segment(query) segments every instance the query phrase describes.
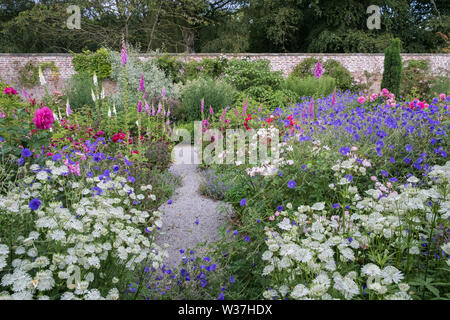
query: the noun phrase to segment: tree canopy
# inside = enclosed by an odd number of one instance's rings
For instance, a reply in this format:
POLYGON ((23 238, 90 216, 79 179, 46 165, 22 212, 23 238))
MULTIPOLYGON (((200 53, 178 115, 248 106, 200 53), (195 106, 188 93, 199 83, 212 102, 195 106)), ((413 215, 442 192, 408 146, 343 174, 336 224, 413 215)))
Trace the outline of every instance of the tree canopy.
POLYGON ((316 52, 340 53, 357 52, 370 53, 383 52, 393 38, 399 38, 402 42, 403 52, 449 52, 448 37, 450 33, 450 2, 446 0, 244 0, 81 0, 76 2, 81 10, 81 29, 69 29, 66 24, 70 14, 65 10, 74 2, 70 0, 0 0, 0 52, 80 52, 84 50, 95 50, 101 47, 119 48, 122 38, 142 52, 149 52, 157 49, 167 52, 316 52), (381 29, 370 30, 367 26, 367 8, 372 4, 380 7, 381 29))

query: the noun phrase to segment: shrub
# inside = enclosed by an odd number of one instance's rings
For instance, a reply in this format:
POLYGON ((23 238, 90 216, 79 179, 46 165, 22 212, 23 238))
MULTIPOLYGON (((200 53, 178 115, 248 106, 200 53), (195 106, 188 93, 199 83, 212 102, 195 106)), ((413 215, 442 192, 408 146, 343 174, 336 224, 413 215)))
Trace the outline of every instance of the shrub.
POLYGON ((157 57, 155 60, 157 67, 165 72, 166 77, 170 78, 174 83, 177 83, 181 81, 181 72, 184 68, 185 64, 174 57, 164 54, 164 55, 157 57))
POLYGON ((214 112, 218 112, 227 106, 232 104, 235 92, 232 86, 220 80, 206 79, 197 79, 187 83, 182 92, 181 96, 181 100, 185 108, 186 117, 188 121, 201 120, 201 100, 204 99, 205 113, 209 111, 209 106, 212 106, 214 112))
POLYGON ((125 90, 127 90, 128 106, 132 107, 136 106, 141 96, 138 90, 142 72, 144 74, 145 90, 148 98, 161 96, 162 89, 165 88, 166 98, 179 99, 179 86, 173 83, 171 79, 166 76, 165 72, 158 68, 156 63, 156 59, 148 60, 144 62, 139 59, 135 51, 131 48, 128 49, 128 61, 126 65, 127 81, 126 87, 125 89, 123 80, 124 76, 123 69, 121 65, 121 57, 119 52, 111 52, 112 74, 112 78, 118 82, 118 94, 112 97, 117 106, 124 106, 125 90))
MULTIPOLYGON (((327 59, 323 64, 323 76, 329 76, 335 79, 336 83, 336 88, 340 90, 347 90, 351 89, 354 80, 349 71, 338 61, 331 59, 327 59)), ((315 67, 319 59, 312 57, 304 59, 301 63, 296 66, 289 76, 294 77, 303 78, 312 76, 314 73, 315 67)))
POLYGON ((323 76, 318 79, 312 76, 301 78, 295 77, 290 75, 286 80, 284 85, 286 89, 291 91, 295 93, 298 97, 304 97, 311 96, 315 94, 322 96, 331 94, 336 86, 336 82, 335 79, 329 76, 323 76))
POLYGON ((225 69, 228 64, 228 60, 223 58, 217 58, 213 59, 209 58, 205 58, 200 61, 192 61, 184 65, 182 77, 182 82, 185 83, 190 80, 196 79, 200 77, 206 77, 216 79, 220 77, 224 73, 225 69))
POLYGON ((408 60, 404 69, 403 67, 402 75, 401 92, 404 97, 408 97, 413 98, 419 95, 419 97, 423 97, 427 96, 430 88, 431 83, 429 60, 408 60))
POLYGON ((68 98, 72 109, 75 110, 79 109, 87 105, 93 107, 95 102, 92 99, 91 91, 94 86, 92 76, 86 71, 82 71, 73 75, 66 85, 65 94, 66 98, 68 98))
POLYGON ((72 62, 75 71, 80 73, 84 72, 88 72, 92 76, 96 74, 99 80, 102 80, 111 77, 112 69, 111 70, 110 53, 106 48, 102 48, 94 52, 87 50, 82 53, 74 54, 72 62))
POLYGON ((381 83, 381 87, 389 90, 399 97, 400 90, 402 70, 402 62, 400 54, 401 48, 401 39, 393 39, 390 46, 386 49, 385 53, 384 66, 383 78, 381 83))
POLYGON ((268 88, 269 87, 273 90, 280 89, 283 82, 282 71, 270 71, 270 60, 258 60, 252 61, 246 60, 234 59, 229 61, 228 65, 225 69, 224 80, 235 86, 236 89, 243 91, 252 87, 256 87, 260 86, 268 88))

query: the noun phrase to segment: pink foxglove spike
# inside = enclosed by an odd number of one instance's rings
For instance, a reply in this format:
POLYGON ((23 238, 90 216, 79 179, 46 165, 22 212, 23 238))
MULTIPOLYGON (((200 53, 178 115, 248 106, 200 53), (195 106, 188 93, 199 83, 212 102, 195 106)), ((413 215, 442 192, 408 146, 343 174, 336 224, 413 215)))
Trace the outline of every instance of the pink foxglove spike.
POLYGON ((150 108, 148 103, 147 102, 146 100, 145 102, 145 112, 148 113, 150 112, 150 108))
POLYGON ((332 98, 331 106, 332 108, 335 104, 336 100, 336 89, 335 87, 334 92, 332 98))
POLYGON ((168 109, 167 114, 168 119, 170 115, 170 109, 168 109))
POLYGON ((246 113, 248 106, 248 97, 247 95, 246 102, 243 107, 243 111, 242 115, 246 115, 248 113, 246 113))
POLYGON ((201 112, 203 115, 204 109, 204 99, 202 99, 201 102, 201 112))
POLYGON ((314 99, 312 96, 309 108, 309 113, 310 119, 313 119, 314 117, 314 99))
POLYGON ((262 110, 262 104, 260 104, 258 111, 259 114, 262 110))
POLYGON ((210 105, 209 111, 210 115, 213 115, 214 114, 212 106, 210 105))
POLYGON ((162 108, 162 104, 160 102, 158 105, 158 109, 156 114, 159 115, 161 112, 162 108))
POLYGON ((323 69, 322 71, 322 65, 320 61, 318 61, 316 65, 315 72, 315 76, 318 80, 321 77, 323 69))
POLYGON ((164 88, 163 86, 161 94, 162 98, 164 98, 166 94, 165 86, 164 88))
POLYGON ((128 59, 127 50, 125 42, 124 41, 122 45, 121 56, 121 64, 122 66, 126 65, 128 59))
POLYGON ((154 116, 155 116, 155 110, 153 105, 152 103, 151 115, 154 116))
POLYGON ((140 114, 142 111, 142 101, 139 101, 138 103, 137 110, 140 114))
POLYGON ((142 92, 144 91, 144 76, 142 72, 141 75, 139 86, 139 91, 142 92))

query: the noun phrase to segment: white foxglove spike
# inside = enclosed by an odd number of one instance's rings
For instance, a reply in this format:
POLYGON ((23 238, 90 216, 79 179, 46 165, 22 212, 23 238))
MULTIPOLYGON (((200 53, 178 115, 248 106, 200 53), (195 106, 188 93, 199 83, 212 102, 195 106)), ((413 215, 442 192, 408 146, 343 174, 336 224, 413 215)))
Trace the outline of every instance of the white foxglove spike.
POLYGON ((43 87, 44 86, 46 85, 46 81, 44 76, 42 70, 41 66, 39 66, 38 71, 40 83, 43 87))
POLYGON ((114 103, 113 105, 113 112, 115 115, 116 117, 117 115, 117 113, 116 108, 114 103))
POLYGON ((102 87, 101 94, 101 99, 105 99, 105 94, 104 87, 102 87))
POLYGON ((108 117, 111 118, 111 109, 108 105, 108 117))
POLYGON ((98 81, 96 73, 94 71, 93 80, 95 87, 98 87, 98 81))
POLYGON ((96 97, 92 88, 91 89, 91 93, 92 99, 95 103, 96 100, 96 97))

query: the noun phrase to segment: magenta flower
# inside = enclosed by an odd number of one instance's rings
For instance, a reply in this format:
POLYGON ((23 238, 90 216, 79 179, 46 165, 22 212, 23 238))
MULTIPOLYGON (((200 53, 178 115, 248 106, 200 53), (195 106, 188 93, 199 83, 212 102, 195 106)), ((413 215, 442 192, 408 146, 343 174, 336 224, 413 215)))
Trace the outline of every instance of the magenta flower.
POLYGON ((126 45, 124 41, 122 45, 121 56, 121 65, 124 66, 127 62, 128 58, 126 45))
POLYGON ((139 87, 139 91, 142 92, 144 91, 144 77, 143 73, 141 73, 141 77, 139 87))
POLYGON ((52 111, 47 107, 44 107, 40 109, 37 109, 34 116, 33 121, 37 129, 41 129, 46 130, 50 129, 54 121, 54 116, 52 111))
POLYGON ((139 101, 138 103, 137 110, 140 114, 142 112, 142 108, 143 106, 142 101, 139 101))
POLYGON ((314 99, 312 96, 309 108, 309 113, 310 119, 314 118, 314 99))
POLYGON ((332 98, 331 106, 332 108, 335 104, 336 100, 336 89, 335 87, 334 92, 332 98))
POLYGON ((211 105, 209 111, 210 115, 213 115, 214 114, 212 106, 211 105))
POLYGON ((8 95, 16 95, 18 94, 16 90, 12 87, 6 87, 3 92, 4 93, 8 95))
POLYGON ((318 80, 321 77, 322 73, 323 69, 322 71, 322 66, 320 61, 318 61, 316 65, 315 72, 315 76, 318 80))
POLYGON ((203 115, 204 109, 204 99, 202 99, 201 102, 201 112, 203 115))
POLYGON ((164 88, 163 86, 161 94, 162 98, 164 98, 166 94, 165 86, 164 88))

